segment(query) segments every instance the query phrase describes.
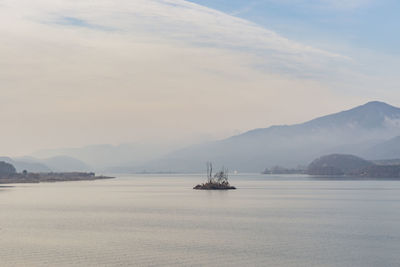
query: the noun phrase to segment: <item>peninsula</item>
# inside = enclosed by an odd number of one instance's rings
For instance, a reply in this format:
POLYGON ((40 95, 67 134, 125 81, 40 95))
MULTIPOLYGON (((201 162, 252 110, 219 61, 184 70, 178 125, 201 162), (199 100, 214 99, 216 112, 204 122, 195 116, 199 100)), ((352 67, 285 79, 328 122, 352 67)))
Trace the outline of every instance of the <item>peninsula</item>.
POLYGON ((342 176, 350 178, 375 179, 400 179, 400 167, 399 160, 387 160, 369 161, 354 155, 344 154, 329 154, 316 159, 308 165, 307 174, 315 176, 342 176))
POLYGON ((31 173, 24 170, 23 172, 17 174, 15 167, 11 164, 1 161, 0 162, 0 184, 25 183, 55 182, 70 181, 96 180, 101 179, 109 179, 115 177, 103 176, 97 176, 92 172, 57 172, 35 173, 31 173))

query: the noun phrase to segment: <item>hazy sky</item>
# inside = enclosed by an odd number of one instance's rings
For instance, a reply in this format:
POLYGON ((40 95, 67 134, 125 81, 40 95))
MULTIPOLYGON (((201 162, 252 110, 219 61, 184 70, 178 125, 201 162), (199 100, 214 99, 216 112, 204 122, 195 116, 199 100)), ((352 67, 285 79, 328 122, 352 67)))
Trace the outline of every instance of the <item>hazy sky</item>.
POLYGON ((20 155, 41 148, 76 146, 99 143, 146 142, 181 142, 185 144, 225 137, 254 128, 301 122, 315 117, 355 106, 371 100, 381 100, 400 106, 399 76, 400 54, 399 16, 400 6, 399 1, 357 0, 267 0, 263 1, 233 0, 95 0, 0 0, 0 116, 2 128, 1 155, 20 155))

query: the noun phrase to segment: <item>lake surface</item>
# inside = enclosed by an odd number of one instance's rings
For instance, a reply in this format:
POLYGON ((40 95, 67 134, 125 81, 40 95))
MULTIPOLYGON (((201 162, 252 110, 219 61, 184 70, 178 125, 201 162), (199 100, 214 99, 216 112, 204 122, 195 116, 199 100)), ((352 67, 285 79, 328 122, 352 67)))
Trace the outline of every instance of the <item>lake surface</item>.
POLYGON ((12 187, 0 187, 0 266, 208 266, 400 266, 400 181, 361 181, 313 180, 305 176, 242 175, 231 176, 231 183, 240 189, 233 191, 197 191, 190 189, 196 184, 203 181, 202 175, 142 175, 90 182, 71 182, 16 185, 12 187))

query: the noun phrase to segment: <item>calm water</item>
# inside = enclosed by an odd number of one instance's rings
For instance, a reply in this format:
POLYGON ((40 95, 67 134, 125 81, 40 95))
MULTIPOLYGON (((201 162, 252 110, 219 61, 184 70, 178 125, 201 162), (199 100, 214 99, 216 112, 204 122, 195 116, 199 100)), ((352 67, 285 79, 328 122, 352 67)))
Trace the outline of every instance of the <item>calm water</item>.
POLYGON ((224 192, 195 191, 190 188, 203 180, 199 175, 139 175, 111 180, 90 182, 70 182, 49 184, 17 185, 0 189, 0 266, 7 266, 159 266, 400 266, 400 181, 326 181, 311 180, 305 177, 285 176, 239 175, 231 178, 231 183, 237 186, 240 190, 224 192))

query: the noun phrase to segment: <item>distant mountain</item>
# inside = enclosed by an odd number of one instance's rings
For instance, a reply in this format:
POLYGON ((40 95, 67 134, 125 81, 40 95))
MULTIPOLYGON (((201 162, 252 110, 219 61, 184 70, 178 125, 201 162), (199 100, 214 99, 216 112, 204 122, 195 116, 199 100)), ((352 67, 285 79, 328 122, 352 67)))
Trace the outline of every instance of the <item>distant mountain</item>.
POLYGON ((91 171, 91 169, 88 165, 81 161, 71 157, 63 156, 57 156, 44 159, 39 159, 32 157, 22 157, 16 158, 4 157, 0 157, 0 160, 13 165, 16 169, 17 172, 21 172, 25 170, 29 172, 64 172, 87 171, 91 171))
POLYGON ((29 172, 48 172, 52 170, 47 166, 45 164, 41 163, 34 159, 30 158, 18 158, 14 159, 7 157, 0 157, 0 161, 3 161, 13 165, 16 168, 17 172, 23 172, 21 171, 26 170, 29 172))
POLYGON ((18 159, 20 165, 11 162, 18 170, 25 169, 45 168, 63 171, 74 170, 84 171, 89 170, 124 173, 135 172, 195 172, 204 171, 205 162, 211 161, 217 166, 223 165, 231 170, 237 170, 241 172, 260 172, 264 169, 279 165, 288 168, 294 168, 299 165, 307 165, 314 159, 326 154, 352 154, 373 160, 378 159, 385 159, 400 158, 400 131, 400 109, 382 102, 373 101, 355 108, 315 119, 301 124, 273 126, 266 128, 255 129, 242 134, 218 141, 195 145, 171 152, 176 145, 123 144, 119 145, 93 145, 84 147, 44 150, 32 154, 33 158, 18 159), (49 160, 39 160, 35 158, 46 158, 49 160), (25 164, 35 164, 30 166, 25 164))
POLYGON ((321 155, 335 153, 345 153, 364 154, 372 146, 390 138, 400 135, 400 109, 382 102, 374 101, 355 108, 315 119, 301 124, 276 126, 252 130, 243 134, 223 140, 190 147, 177 151, 166 156, 134 168, 138 171, 203 171, 205 162, 211 161, 218 165, 225 165, 228 169, 244 172, 259 172, 268 167, 279 165, 293 168, 299 164, 305 165, 321 155))
POLYGON ((99 171, 108 170, 119 170, 123 173, 127 171, 124 166, 140 165, 146 162, 165 155, 171 151, 171 145, 134 144, 122 144, 118 145, 101 144, 97 145, 93 145, 82 147, 72 148, 50 149, 38 151, 32 154, 36 158, 44 158, 57 157, 61 155, 77 159, 83 162, 95 170, 99 171), (121 169, 117 166, 122 166, 121 169))
POLYGON ((91 169, 88 165, 81 161, 77 159, 71 157, 65 156, 57 156, 45 159, 41 161, 53 171, 56 172, 82 172, 91 171, 91 169))
POLYGON ((373 101, 361 106, 349 110, 326 116, 301 124, 299 126, 315 128, 332 128, 334 129, 342 127, 350 129, 363 128, 361 129, 375 130, 385 128, 400 128, 400 108, 389 105, 383 102, 373 101))
POLYGON ((381 142, 368 148, 367 150, 362 153, 365 157, 372 160, 383 159, 399 159, 400 157, 400 136, 395 137, 383 142, 381 142))

